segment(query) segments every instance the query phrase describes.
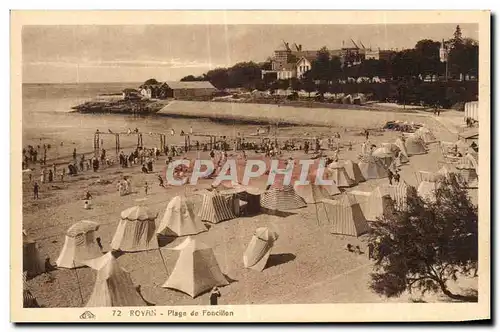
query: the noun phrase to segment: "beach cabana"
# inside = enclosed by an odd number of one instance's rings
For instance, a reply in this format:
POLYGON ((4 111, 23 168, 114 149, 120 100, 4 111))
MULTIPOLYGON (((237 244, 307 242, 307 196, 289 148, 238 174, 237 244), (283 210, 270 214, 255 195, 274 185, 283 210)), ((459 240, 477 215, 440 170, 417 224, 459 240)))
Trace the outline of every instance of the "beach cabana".
POLYGON ((407 207, 407 202, 408 192, 410 188, 406 182, 402 181, 393 185, 387 184, 382 185, 382 190, 388 192, 395 204, 395 208, 399 210, 403 210, 407 207))
POLYGON ((23 229, 23 270, 28 278, 31 278, 43 273, 46 272, 44 262, 40 256, 36 241, 28 237, 25 231, 23 229))
POLYGON ((166 288, 175 289, 185 293, 189 295, 193 298, 211 289, 216 286, 223 286, 229 284, 226 278, 220 268, 212 248, 198 240, 188 237, 186 240, 172 250, 180 251, 176 264, 167 280, 162 287, 166 288))
POLYGON ((261 271, 265 268, 273 246, 275 242, 278 238, 278 234, 266 227, 262 227, 256 229, 244 253, 243 258, 243 263, 245 268, 249 268, 257 271, 261 271))
POLYGON ((111 243, 111 248, 115 250, 121 250, 127 252, 133 252, 149 250, 158 248, 158 241, 156 236, 155 221, 157 214, 153 213, 145 206, 139 205, 140 206, 135 206, 123 211, 121 214, 121 218, 111 243))
POLYGON ((306 201, 300 196, 297 193, 292 186, 288 185, 281 188, 274 187, 266 191, 261 195, 260 204, 262 208, 272 211, 284 211, 297 209, 302 208, 307 206, 306 201))
POLYGON ((330 232, 336 234, 354 236, 359 236, 371 230, 358 202, 356 200, 353 195, 347 194, 343 194, 341 198, 337 200, 326 199, 322 201, 322 203, 318 210, 318 218, 321 223, 326 222, 326 224, 330 225, 330 232))
POLYGON ((147 304, 137 290, 129 273, 119 266, 116 258, 110 253, 105 255, 106 260, 98 270, 94 287, 86 306, 87 307, 124 307, 145 306, 147 304))
POLYGON ((91 266, 93 262, 88 262, 102 256, 102 253, 95 239, 95 233, 99 228, 99 224, 95 222, 86 220, 83 220, 74 224, 67 230, 64 244, 56 263, 57 267, 70 268, 74 268, 84 266, 91 266))
POLYGON ((183 196, 175 196, 168 204, 165 212, 156 231, 157 234, 168 236, 175 236, 177 237, 197 234, 208 230, 207 228, 195 213, 192 204, 183 196))

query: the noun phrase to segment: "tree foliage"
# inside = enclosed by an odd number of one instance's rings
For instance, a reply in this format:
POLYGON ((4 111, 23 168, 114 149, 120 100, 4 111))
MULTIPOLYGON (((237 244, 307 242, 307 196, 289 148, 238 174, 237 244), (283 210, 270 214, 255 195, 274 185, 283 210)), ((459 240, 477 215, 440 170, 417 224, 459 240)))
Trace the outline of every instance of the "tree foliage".
POLYGON ((438 188, 435 192, 435 199, 425 200, 418 196, 415 188, 410 188, 407 199, 407 207, 401 211, 392 207, 391 211, 373 224, 374 231, 372 240, 379 239, 379 258, 375 265, 372 275, 371 288, 380 294, 390 297, 398 296, 407 291, 418 290, 423 294, 427 292, 441 292, 453 299, 468 301, 473 301, 478 299, 470 296, 454 294, 449 290, 447 282, 451 280, 456 281, 459 275, 467 275, 477 267, 478 251, 478 218, 477 209, 470 200, 466 191, 460 184, 458 177, 452 176, 438 180, 438 188))

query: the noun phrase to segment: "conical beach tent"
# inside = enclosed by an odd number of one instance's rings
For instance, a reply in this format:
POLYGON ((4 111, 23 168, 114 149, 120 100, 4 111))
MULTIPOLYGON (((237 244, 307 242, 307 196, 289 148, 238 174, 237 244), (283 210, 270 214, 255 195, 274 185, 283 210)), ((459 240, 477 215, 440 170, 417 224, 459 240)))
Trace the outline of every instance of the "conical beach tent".
POLYGON ((181 291, 189 295, 193 298, 206 291, 211 289, 216 286, 228 285, 228 281, 221 271, 212 248, 198 240, 189 237, 182 243, 172 250, 180 250, 179 257, 172 272, 166 282, 162 287, 174 289, 181 291))
POLYGON ((374 158, 368 158, 361 160, 358 164, 359 168, 363 176, 366 180, 371 179, 375 179, 384 178, 388 176, 387 170, 382 163, 374 158))
POLYGON ((345 168, 339 163, 335 162, 332 162, 332 163, 328 165, 327 172, 326 170, 325 174, 328 180, 333 180, 337 187, 340 188, 350 187, 354 185, 354 180, 353 180, 349 177, 347 172, 345 168))
POLYGON ((318 219, 322 222, 327 222, 331 228, 331 233, 354 236, 358 236, 368 232, 370 228, 367 222, 359 204, 352 195, 347 194, 343 194, 339 200, 334 200, 326 199, 322 201, 322 205, 318 210, 318 219))
POLYGON ((427 149, 425 143, 422 139, 417 136, 413 135, 409 135, 406 139, 404 143, 408 156, 423 154, 427 154, 427 149))
POLYGON ((356 163, 351 160, 344 160, 343 165, 349 177, 349 178, 353 180, 354 184, 359 184, 357 183, 365 182, 366 180, 363 176, 363 175, 357 163, 356 163))
POLYGON ((262 208, 275 211, 284 211, 297 209, 302 208, 307 206, 306 201, 300 196, 296 192, 292 186, 288 185, 281 188, 272 188, 263 193, 261 197, 260 203, 262 208))
POLYGON ((294 185, 294 188, 297 194, 304 199, 306 203, 310 204, 314 204, 326 198, 330 198, 332 196, 340 193, 340 190, 335 186, 317 185, 313 183, 310 183, 306 185, 298 184, 294 185))
POLYGON ((207 231, 207 228, 195 214, 191 205, 184 196, 175 196, 168 204, 165 212, 156 232, 159 234, 173 236, 179 236, 192 235, 207 231))
POLYGON ((379 159, 385 167, 388 167, 392 162, 394 160, 395 154, 391 148, 387 145, 375 149, 372 153, 372 157, 379 159))
POLYGON ((56 262, 57 267, 70 268, 74 268, 88 265, 87 262, 102 256, 101 251, 95 239, 95 233, 99 228, 99 224, 92 221, 83 220, 74 224, 67 230, 63 247, 59 256, 56 262))
POLYGON ((265 267, 267 262, 270 255, 271 250, 275 242, 278 238, 278 234, 266 227, 260 227, 262 228, 257 228, 244 253, 243 257, 243 261, 245 268, 249 268, 258 271, 262 271, 265 267))
POLYGON ((97 272, 97 275, 93 291, 85 307, 120 307, 145 306, 146 304, 136 289, 129 273, 120 267, 116 259, 111 253, 105 255, 106 260, 97 272))
POLYGON ((38 275, 42 273, 46 272, 44 262, 41 258, 35 241, 31 239, 27 236, 25 231, 23 229, 23 271, 26 272, 26 276, 30 278, 38 275))
POLYGON ((225 197, 214 190, 214 191, 207 192, 203 195, 203 199, 201 208, 199 212, 199 216, 201 220, 210 222, 211 223, 218 223, 222 221, 236 218, 236 216, 233 212, 232 205, 231 206, 232 201, 229 200, 225 197))
POLYGON ((421 127, 414 133, 417 137, 421 138, 425 143, 432 143, 437 141, 437 139, 434 135, 429 129, 425 127, 421 127))
POLYGON ((159 248, 155 228, 155 220, 157 215, 151 212, 147 207, 141 205, 139 206, 135 206, 123 211, 121 214, 121 218, 114 236, 111 242, 111 248, 115 250, 121 250, 127 252, 132 252, 149 250, 159 248))

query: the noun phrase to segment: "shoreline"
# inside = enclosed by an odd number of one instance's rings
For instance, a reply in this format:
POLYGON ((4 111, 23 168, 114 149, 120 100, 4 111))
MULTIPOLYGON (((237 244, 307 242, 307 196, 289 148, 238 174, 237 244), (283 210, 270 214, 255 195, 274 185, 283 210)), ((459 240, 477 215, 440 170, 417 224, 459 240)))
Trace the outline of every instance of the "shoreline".
POLYGON ((395 104, 370 103, 363 105, 342 104, 313 101, 291 101, 277 102, 273 100, 265 100, 261 99, 240 101, 225 101, 221 100, 213 101, 164 99, 166 100, 136 100, 100 101, 96 100, 73 106, 70 113, 91 114, 117 114, 143 116, 155 116, 191 119, 207 119, 215 122, 227 124, 272 125, 278 123, 285 126, 298 126, 311 125, 323 127, 333 126, 315 116, 306 118, 289 116, 292 114, 285 114, 285 110, 299 110, 313 112, 324 111, 328 113, 336 111, 347 112, 370 112, 391 113, 404 116, 406 115, 421 116, 426 108, 418 107, 402 108, 395 104), (268 108, 269 112, 260 115, 249 112, 237 112, 237 108, 248 108, 252 106, 258 108, 268 108), (197 110, 188 110, 174 107, 175 104, 196 105, 197 110), (228 112, 222 109, 230 107, 235 112, 228 112), (138 111, 132 108, 142 108, 138 111))

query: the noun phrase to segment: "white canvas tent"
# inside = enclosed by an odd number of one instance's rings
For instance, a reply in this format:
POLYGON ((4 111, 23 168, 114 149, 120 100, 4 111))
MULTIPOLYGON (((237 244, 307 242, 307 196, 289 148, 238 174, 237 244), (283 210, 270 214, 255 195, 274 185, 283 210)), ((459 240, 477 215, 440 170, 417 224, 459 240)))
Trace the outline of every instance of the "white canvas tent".
POLYGON ((418 137, 422 139, 426 144, 431 143, 433 143, 437 141, 437 139, 433 133, 427 128, 426 127, 422 127, 417 130, 416 130, 414 134, 418 137))
POLYGON ((422 181, 419 185, 417 189, 417 192, 419 196, 425 200, 434 201, 436 198, 435 192, 438 187, 438 182, 422 181))
POLYGON ((102 266, 99 267, 93 291, 85 307, 122 307, 145 306, 146 302, 142 298, 135 287, 131 277, 127 271, 120 267, 116 259, 111 253, 107 253, 102 261, 102 266))
POLYGON ((74 268, 84 266, 91 266, 93 262, 88 262, 103 256, 95 238, 95 233, 99 228, 99 224, 95 222, 86 220, 83 220, 74 224, 67 230, 64 244, 56 263, 57 267, 70 268, 74 268))
POLYGON ((354 180, 349 177, 347 172, 343 165, 340 165, 342 164, 336 162, 332 162, 332 163, 328 165, 327 171, 325 173, 327 174, 325 174, 328 180, 333 180, 337 187, 339 188, 343 188, 350 187, 354 185, 354 180))
POLYGON ((427 153, 427 149, 424 141, 419 137, 415 135, 409 135, 404 142, 406 150, 408 156, 416 155, 425 154, 427 153))
POLYGON ((271 250, 275 242, 278 238, 278 234, 266 227, 262 227, 256 229, 244 253, 243 257, 243 261, 245 268, 249 268, 258 271, 262 271, 265 267, 271 252, 271 250))
POLYGON ((172 272, 167 280, 162 287, 174 289, 184 292, 194 298, 200 294, 211 289, 216 286, 221 286, 228 285, 228 281, 221 271, 218 263, 212 248, 198 240, 193 239, 190 235, 183 243, 171 250, 180 250, 179 257, 172 272))
POLYGON ((384 178, 388 176, 387 170, 381 162, 376 160, 373 158, 368 158, 365 160, 361 160, 358 164, 358 165, 363 176, 366 180, 384 178))
POLYGON ((332 196, 340 193, 340 190, 335 186, 317 185, 313 183, 305 185, 298 184, 294 185, 294 189, 298 195, 304 199, 306 203, 310 204, 314 204, 326 198, 330 198, 332 196))
POLYGON ((156 214, 151 212, 147 207, 141 205, 135 206, 123 211, 121 214, 121 218, 114 236, 111 242, 111 248, 115 250, 121 250, 127 252, 132 252, 149 250, 158 248, 158 241, 156 236, 155 225, 156 214))
POLYGON ((27 277, 34 277, 42 273, 46 272, 44 261, 41 259, 39 251, 37 247, 36 241, 29 238, 23 229, 23 271, 25 272, 27 277))
POLYGON ((192 204, 183 196, 175 196, 168 204, 165 212, 156 232, 158 234, 172 236, 179 236, 192 235, 207 231, 207 228, 196 215, 194 212, 192 204))
POLYGON ((360 206, 364 216, 367 220, 374 221, 383 216, 387 212, 389 207, 391 203, 391 197, 389 191, 382 187, 378 186, 371 192, 355 192, 356 200, 360 206))
POLYGON ((384 184, 382 190, 387 191, 392 199, 395 203, 395 207, 400 210, 406 209, 407 203, 408 192, 410 188, 406 182, 402 181, 400 182, 392 185, 388 184, 384 184))
POLYGON ((344 160, 342 164, 344 167, 349 177, 349 178, 353 180, 354 184, 359 184, 357 183, 365 182, 366 180, 363 176, 363 175, 359 167, 358 163, 356 163, 351 160, 344 160))
POLYGON ((367 222, 359 204, 351 194, 343 194, 339 200, 334 200, 326 199, 322 201, 322 205, 318 210, 318 218, 321 223, 325 222, 330 225, 330 229, 331 233, 336 234, 355 236, 359 236, 369 231, 370 228, 367 222))

